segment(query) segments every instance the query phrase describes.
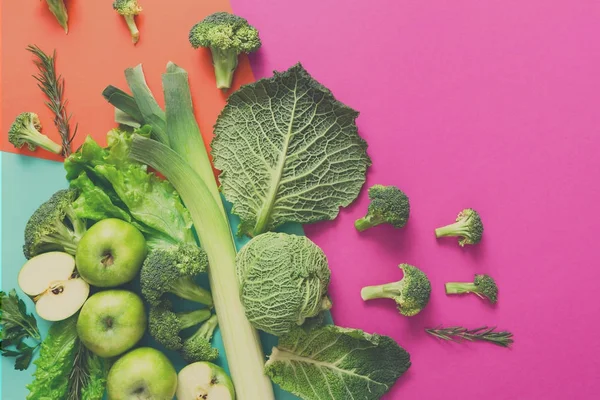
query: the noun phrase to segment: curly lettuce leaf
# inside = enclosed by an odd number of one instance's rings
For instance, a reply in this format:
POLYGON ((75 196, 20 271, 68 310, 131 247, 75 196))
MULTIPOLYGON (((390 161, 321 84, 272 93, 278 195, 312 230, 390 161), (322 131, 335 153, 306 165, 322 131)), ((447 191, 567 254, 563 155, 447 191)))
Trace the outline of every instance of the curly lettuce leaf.
MULTIPOLYGON (((130 132, 116 129, 109 132, 107 136, 108 146, 104 149, 89 136, 80 149, 65 161, 65 167, 71 186, 79 189, 81 194, 74 206, 78 217, 96 221, 107 218, 118 218, 130 222, 144 233, 150 248, 163 247, 179 243, 194 241, 191 218, 188 211, 184 206, 178 194, 170 183, 147 171, 147 166, 131 160, 128 156, 132 136, 130 132)), ((144 126, 135 132, 144 136, 150 136, 149 127, 144 126)))
POLYGON ((212 150, 215 167, 221 171, 220 178, 224 195, 233 205, 233 213, 241 217, 240 234, 246 233, 252 236, 274 229, 286 222, 309 223, 336 218, 340 207, 348 206, 356 198, 365 181, 366 170, 372 163, 366 152, 367 144, 358 134, 355 122, 358 112, 337 101, 328 89, 312 78, 301 65, 297 65, 282 73, 275 73, 274 77, 246 85, 231 95, 215 126, 212 150))
POLYGON ((35 380, 27 386, 29 393, 26 400, 64 400, 67 395, 69 387, 69 377, 75 358, 77 347, 77 333, 76 329, 77 315, 66 320, 54 323, 50 328, 48 334, 42 343, 39 358, 33 362, 37 368, 33 375, 35 380))
POLYGON ((389 390, 396 381, 411 365, 409 354, 392 339, 386 336, 371 335, 359 330, 349 329, 333 326, 328 326, 307 332, 299 328, 280 338, 278 346, 274 348, 265 366, 265 372, 280 387, 306 400, 343 400, 352 399, 373 400, 378 399, 389 390))

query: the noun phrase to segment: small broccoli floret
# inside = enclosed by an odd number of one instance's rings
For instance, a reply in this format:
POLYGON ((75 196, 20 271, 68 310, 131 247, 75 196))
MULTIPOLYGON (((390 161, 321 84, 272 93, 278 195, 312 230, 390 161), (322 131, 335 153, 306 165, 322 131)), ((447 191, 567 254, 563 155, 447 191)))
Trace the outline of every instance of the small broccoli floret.
POLYGON ((50 11, 51 11, 57 20, 60 25, 65 31, 65 33, 68 33, 68 17, 67 10, 65 5, 64 0, 46 0, 50 11))
POLYGON ((210 309, 201 309, 193 311, 183 312, 176 313, 172 311, 172 305, 169 301, 164 300, 157 306, 151 308, 149 314, 149 332, 154 339, 168 349, 173 350, 178 350, 182 348, 183 342, 180 334, 183 330, 197 325, 209 319, 211 315, 210 309))
POLYGON ((494 305, 497 301, 498 289, 496 283, 493 278, 488 275, 483 274, 481 275, 475 274, 474 282, 450 282, 445 285, 447 295, 448 294, 456 294, 471 293, 475 294, 481 298, 487 298, 494 305))
POLYGON ((113 7, 119 14, 123 16, 131 33, 132 40, 134 44, 138 43, 140 34, 135 21, 135 16, 139 15, 143 10, 141 6, 139 5, 138 0, 114 0, 113 7))
POLYGON ((20 148, 24 145, 27 144, 30 150, 34 150, 39 147, 56 154, 60 154, 62 151, 62 146, 54 142, 47 136, 41 133, 41 124, 37 114, 30 112, 24 112, 17 116, 9 131, 9 142, 14 145, 15 148, 20 148))
POLYGON ((79 241, 87 229, 86 222, 77 217, 72 207, 73 203, 78 196, 78 192, 74 189, 58 190, 48 201, 47 201, 40 206, 32 215, 28 221, 25 228, 25 243, 23 247, 24 255, 28 259, 45 252, 54 251, 62 251, 75 255, 79 241))
POLYGON ((483 230, 483 225, 478 212, 473 209, 469 208, 463 210, 459 213, 455 223, 436 229, 435 232, 436 238, 445 237, 459 237, 459 245, 464 247, 465 244, 475 244, 481 241, 483 230))
POLYGON ((374 226, 387 223, 397 228, 401 228, 405 226, 408 220, 410 212, 410 205, 408 197, 401 190, 394 186, 373 185, 368 192, 370 202, 367 215, 355 221, 355 226, 358 231, 363 231, 374 226))
POLYGON ((377 286, 369 286, 362 289, 361 294, 363 301, 380 298, 390 298, 395 301, 401 314, 405 316, 413 316, 419 313, 428 304, 431 291, 431 285, 429 280, 425 274, 416 267, 406 264, 402 264, 398 267, 403 270, 404 274, 402 280, 395 282, 377 286))
POLYGON ((184 341, 182 349, 182 355, 186 361, 190 362, 207 361, 212 361, 218 357, 218 350, 212 347, 211 341, 214 331, 218 323, 217 315, 214 315, 200 327, 194 335, 184 341))
POLYGON ((238 55, 242 53, 250 53, 257 50, 262 46, 257 29, 250 25, 246 19, 226 12, 218 12, 208 16, 203 20, 192 27, 189 34, 189 40, 193 48, 205 47, 210 48, 215 72, 217 88, 222 89, 230 88, 235 70, 238 64, 238 55))
POLYGON ((189 244, 182 244, 177 246, 155 249, 150 253, 144 262, 141 271, 141 289, 144 297, 153 306, 159 306, 165 294, 171 293, 181 298, 200 303, 212 307, 212 295, 195 282, 195 277, 201 273, 206 272, 208 264, 207 254, 199 247, 189 244))

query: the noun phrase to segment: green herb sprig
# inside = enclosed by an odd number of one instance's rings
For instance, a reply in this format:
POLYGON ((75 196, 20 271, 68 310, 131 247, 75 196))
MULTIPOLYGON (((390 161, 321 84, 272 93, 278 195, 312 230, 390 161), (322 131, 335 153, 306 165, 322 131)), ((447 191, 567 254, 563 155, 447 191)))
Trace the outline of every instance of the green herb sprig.
POLYGON ((45 104, 55 114, 54 123, 57 128, 62 139, 63 155, 66 157, 72 153, 71 144, 77 132, 77 124, 72 134, 71 133, 70 122, 72 115, 67 113, 66 107, 68 102, 64 97, 64 78, 57 74, 55 65, 56 51, 50 56, 45 53, 38 47, 34 45, 29 45, 26 49, 37 57, 34 62, 38 69, 39 73, 33 77, 38 81, 38 86, 46 96, 48 100, 45 104))
POLYGON ((446 327, 448 328, 439 327, 434 329, 430 328, 424 330, 429 334, 443 340, 458 342, 466 340, 467 341, 485 341, 503 347, 510 347, 513 342, 514 342, 512 333, 507 331, 496 331, 496 327, 490 327, 485 326, 475 329, 469 329, 462 327, 446 327))
POLYGON ((9 357, 15 357, 15 370, 24 370, 28 368, 31 362, 34 352, 40 345, 41 341, 41 337, 35 317, 27 312, 25 304, 18 296, 13 288, 8 294, 4 292, 0 292, 0 323, 1 327, 0 336, 0 347, 2 356, 9 357), (36 343, 33 346, 25 342, 28 337, 36 343))

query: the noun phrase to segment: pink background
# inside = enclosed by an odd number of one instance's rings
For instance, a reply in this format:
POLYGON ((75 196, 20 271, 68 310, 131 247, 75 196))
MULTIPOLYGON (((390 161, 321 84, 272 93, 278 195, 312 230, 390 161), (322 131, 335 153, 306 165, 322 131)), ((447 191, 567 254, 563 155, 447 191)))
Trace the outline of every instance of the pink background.
POLYGON ((364 213, 368 204, 364 190, 358 202, 333 222, 306 227, 307 234, 326 250, 333 272, 333 315, 337 324, 393 336, 412 354, 413 366, 386 399, 456 399, 460 398, 513 399, 593 399, 600 393, 600 342, 596 337, 600 322, 598 239, 600 188, 600 2, 593 0, 430 0, 426 1, 232 0, 232 8, 260 29, 265 47, 250 59, 257 79, 300 62, 342 101, 362 112, 357 122, 374 161, 367 183, 396 184, 411 197, 411 220, 403 231, 380 226, 361 235, 353 230, 353 221, 364 213), (361 302, 360 287, 400 279, 402 274, 395 266, 404 261, 418 266, 428 274, 434 286, 431 301, 425 312, 411 319, 397 315, 392 301, 361 302), (423 328, 440 324, 474 327, 488 323, 514 332, 516 341, 512 351, 486 344, 459 345, 439 342, 423 333, 423 328), (474 207, 481 212, 485 225, 484 240, 479 245, 461 250, 453 239, 435 241, 433 228, 450 222, 464 207, 474 207), (499 304, 494 308, 474 296, 446 298, 443 287, 445 281, 471 279, 474 273, 490 273, 500 285, 499 304))

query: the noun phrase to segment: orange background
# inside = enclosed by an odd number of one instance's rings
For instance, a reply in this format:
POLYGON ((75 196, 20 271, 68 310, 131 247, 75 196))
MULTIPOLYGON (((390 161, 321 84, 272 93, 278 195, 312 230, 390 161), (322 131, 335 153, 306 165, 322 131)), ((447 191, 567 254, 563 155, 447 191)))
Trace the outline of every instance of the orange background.
MULTIPOLYGON (((0 143, 0 150, 59 160, 62 158, 41 150, 30 152, 26 146, 17 151, 8 141, 7 133, 15 116, 24 111, 36 112, 40 117, 45 134, 60 143, 60 137, 53 123, 53 115, 44 104, 45 98, 32 75, 37 72, 32 55, 24 49, 30 44, 36 44, 48 54, 57 49, 57 72, 65 78, 65 96, 69 102, 67 109, 72 115, 72 130, 78 122, 79 130, 73 144, 74 151, 89 134, 104 145, 106 132, 114 127, 114 108, 100 95, 105 87, 111 84, 129 92, 124 76, 124 69, 142 63, 148 83, 159 103, 163 106, 161 76, 169 60, 188 70, 197 119, 206 144, 212 137, 212 128, 227 96, 216 88, 209 50, 193 50, 187 39, 190 28, 207 15, 217 11, 232 11, 228 0, 199 1, 195 0, 180 0, 174 8, 173 2, 162 0, 140 0, 144 12, 136 18, 140 33, 140 41, 134 47, 124 20, 112 9, 112 0, 89 1, 79 0, 67 0, 69 19, 69 32, 67 36, 48 9, 45 1, 26 1, 2 0, 2 7, 2 139, 0 143)), ((242 55, 231 90, 254 80, 247 57, 242 55)))

